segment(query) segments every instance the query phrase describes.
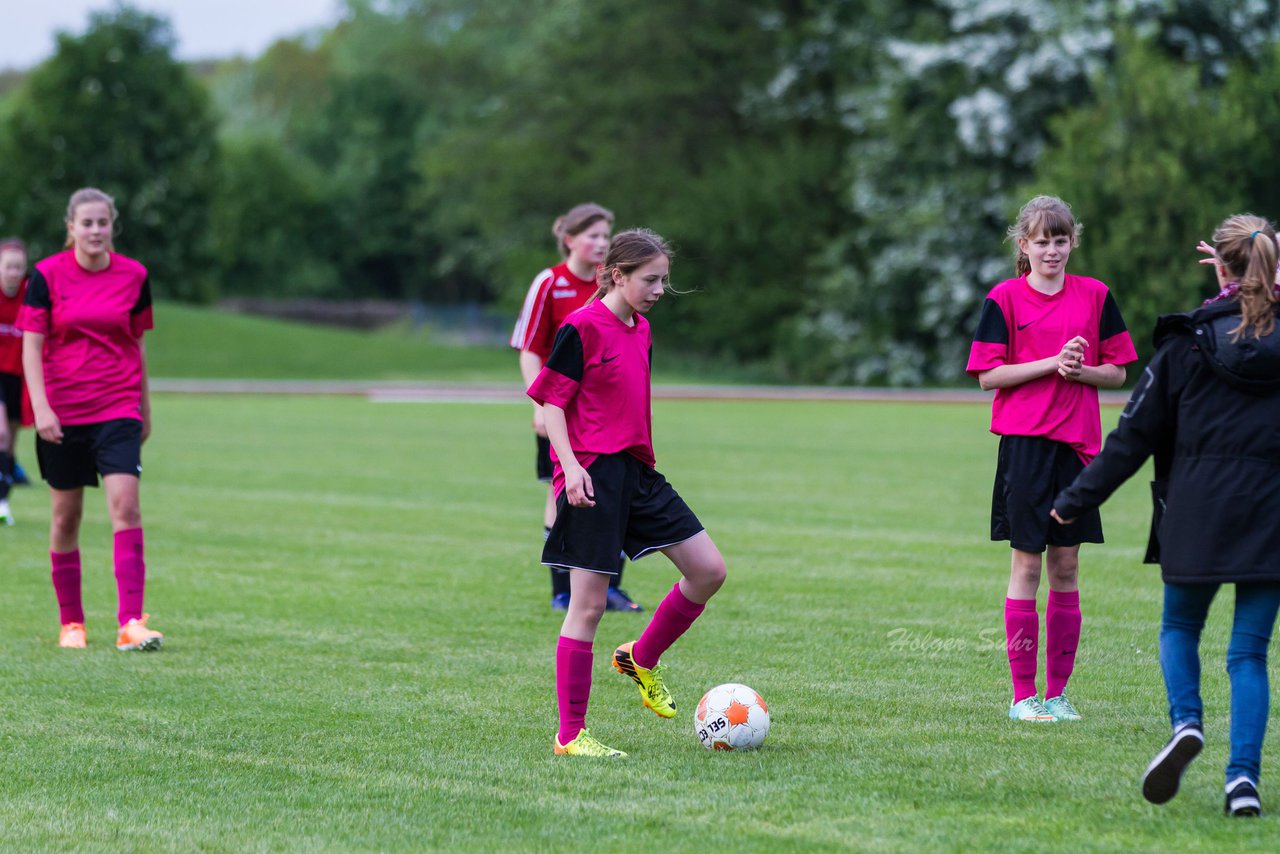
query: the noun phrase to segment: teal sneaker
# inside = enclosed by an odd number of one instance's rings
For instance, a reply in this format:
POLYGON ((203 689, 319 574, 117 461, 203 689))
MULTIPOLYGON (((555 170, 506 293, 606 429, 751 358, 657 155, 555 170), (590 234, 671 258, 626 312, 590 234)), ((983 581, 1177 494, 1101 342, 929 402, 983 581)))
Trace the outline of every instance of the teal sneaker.
POLYGON ((1009 711, 1010 719, 1019 721, 1041 723, 1053 723, 1056 719, 1035 694, 1025 699, 1011 704, 1009 711))
POLYGON ((1056 697, 1046 699, 1042 705, 1054 716, 1056 721, 1078 721, 1083 718, 1064 693, 1056 697))

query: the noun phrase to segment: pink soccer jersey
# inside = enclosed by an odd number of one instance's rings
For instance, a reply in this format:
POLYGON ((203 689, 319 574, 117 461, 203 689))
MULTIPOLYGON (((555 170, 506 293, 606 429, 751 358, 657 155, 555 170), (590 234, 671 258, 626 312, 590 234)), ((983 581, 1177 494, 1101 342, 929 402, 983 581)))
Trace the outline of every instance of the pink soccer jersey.
POLYGON ((558 330, 569 315, 587 303, 596 292, 597 284, 594 280, 582 279, 573 274, 566 262, 541 272, 531 284, 509 343, 514 349, 533 352, 545 361, 551 353, 558 330))
MULTIPOLYGON (((1137 354, 1118 307, 1107 286, 1095 279, 1067 274, 1063 288, 1052 296, 1038 292, 1024 277, 1003 281, 988 292, 965 370, 973 376, 1004 364, 1020 364, 1057 356, 1066 342, 1077 335, 1089 342, 1084 353, 1084 365, 1113 364, 1123 366, 1137 360, 1137 354)), ((991 432, 1000 435, 1039 436, 1059 441, 1072 447, 1086 464, 1099 452, 1102 439, 1097 387, 1061 378, 1056 372, 1014 387, 996 389, 992 407, 991 432)))
POLYGON ((61 423, 69 425, 93 423, 122 418, 141 419, 142 354, 140 337, 153 326, 150 290, 146 270, 139 262, 112 252, 109 265, 102 271, 89 271, 80 266, 71 249, 37 262, 17 324, 21 330, 46 335, 42 357, 47 399, 61 423))
MULTIPOLYGON (((634 326, 625 325, 603 302, 595 301, 570 315, 561 328, 546 364, 526 393, 539 404, 551 403, 565 411, 570 443, 578 462, 585 468, 599 455, 626 451, 650 468, 656 463, 652 446, 650 377, 651 335, 648 323, 641 314, 634 314, 634 326)), ((564 490, 563 468, 553 449, 554 470, 553 485, 557 496, 564 490)))

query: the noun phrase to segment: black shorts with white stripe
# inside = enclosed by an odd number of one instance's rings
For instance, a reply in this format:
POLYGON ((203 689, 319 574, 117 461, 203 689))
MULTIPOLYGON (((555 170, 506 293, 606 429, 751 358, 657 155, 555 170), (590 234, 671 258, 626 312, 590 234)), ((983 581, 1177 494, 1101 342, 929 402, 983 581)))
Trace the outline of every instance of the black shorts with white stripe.
POLYGON ((634 561, 647 554, 688 540, 704 530, 700 521, 662 475, 626 452, 599 456, 586 468, 593 482, 595 507, 575 507, 568 504, 566 492, 557 497, 557 517, 544 547, 542 563, 551 566, 616 575, 622 570, 622 553, 634 561))

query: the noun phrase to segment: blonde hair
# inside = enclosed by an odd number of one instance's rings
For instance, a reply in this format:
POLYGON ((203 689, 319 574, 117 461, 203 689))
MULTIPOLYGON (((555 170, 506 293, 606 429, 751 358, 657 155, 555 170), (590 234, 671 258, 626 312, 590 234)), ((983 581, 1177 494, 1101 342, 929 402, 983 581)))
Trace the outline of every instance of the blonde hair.
POLYGON ((1272 224, 1265 219, 1252 214, 1235 214, 1223 221, 1214 232, 1213 239, 1217 258, 1230 279, 1238 281, 1238 293, 1241 310, 1241 322, 1232 332, 1232 340, 1236 341, 1247 330, 1251 330, 1256 338, 1260 338, 1270 334, 1275 328, 1277 253, 1276 233, 1272 224))
POLYGON ((574 236, 581 233, 597 222, 606 221, 611 228, 614 221, 614 214, 609 210, 595 203, 589 202, 575 206, 555 220, 552 226, 552 232, 556 240, 557 248, 562 258, 568 259, 570 253, 565 243, 565 237, 574 236))
MULTIPOLYGON (((90 203, 105 203, 109 208, 114 232, 114 225, 118 218, 118 212, 113 198, 101 190, 91 187, 85 187, 74 192, 71 196, 67 207, 66 222, 70 226, 74 221, 75 213, 79 206, 90 203)), ((64 247, 71 248, 75 242, 69 232, 64 247)), ((107 251, 115 251, 112 239, 108 238, 107 243, 107 251)))
POLYGON ((613 279, 613 271, 617 270, 625 276, 658 257, 664 255, 669 259, 673 257, 673 251, 665 239, 651 230, 640 228, 621 232, 614 237, 604 261, 597 271, 597 279, 598 289, 593 299, 599 299, 609 292, 615 285, 613 279))
POLYGON ((1017 276, 1024 276, 1031 271, 1029 258, 1020 245, 1019 241, 1032 239, 1037 236, 1071 236, 1073 248, 1079 245, 1079 239, 1083 226, 1075 221, 1070 205, 1058 197, 1050 195, 1037 195, 1022 207, 1015 222, 1007 231, 1007 237, 1013 244, 1017 276))

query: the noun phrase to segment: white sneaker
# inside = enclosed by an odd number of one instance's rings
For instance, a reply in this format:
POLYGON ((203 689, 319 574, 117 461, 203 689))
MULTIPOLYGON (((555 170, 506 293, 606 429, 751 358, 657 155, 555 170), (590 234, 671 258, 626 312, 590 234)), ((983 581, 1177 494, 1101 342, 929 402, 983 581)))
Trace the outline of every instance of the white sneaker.
POLYGON ((10 526, 14 526, 14 520, 8 500, 0 500, 0 524, 10 526))

